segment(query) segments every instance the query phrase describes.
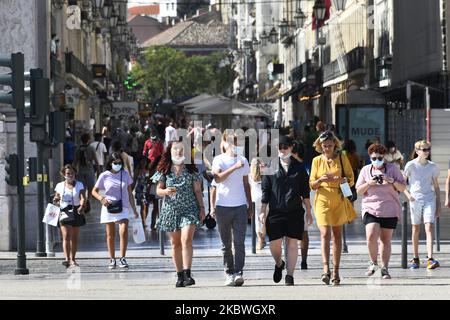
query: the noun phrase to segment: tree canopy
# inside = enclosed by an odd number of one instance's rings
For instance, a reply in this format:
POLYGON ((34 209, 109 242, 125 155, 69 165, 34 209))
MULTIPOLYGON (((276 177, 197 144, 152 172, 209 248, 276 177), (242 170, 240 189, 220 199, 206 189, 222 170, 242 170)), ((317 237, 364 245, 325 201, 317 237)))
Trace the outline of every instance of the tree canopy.
POLYGON ((231 66, 231 60, 226 52, 216 53, 206 56, 194 55, 189 57, 183 52, 168 47, 160 46, 148 47, 143 56, 132 69, 132 75, 139 83, 148 99, 153 100, 166 96, 166 80, 168 84, 168 94, 172 101, 182 97, 193 96, 201 93, 220 94, 226 93, 230 89, 234 76, 231 66))

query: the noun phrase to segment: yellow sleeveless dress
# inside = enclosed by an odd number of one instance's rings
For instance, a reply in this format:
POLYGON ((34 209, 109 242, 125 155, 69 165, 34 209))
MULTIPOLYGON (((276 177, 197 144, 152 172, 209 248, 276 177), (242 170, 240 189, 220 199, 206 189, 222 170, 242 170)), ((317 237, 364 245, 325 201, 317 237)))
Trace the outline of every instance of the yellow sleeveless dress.
MULTIPOLYGON (((356 212, 349 200, 343 196, 340 187, 338 180, 337 182, 322 182, 317 190, 314 201, 314 212, 318 226, 340 226, 351 221, 356 218, 356 212)), ((341 155, 344 171, 341 170, 340 158, 338 154, 333 160, 328 161, 321 155, 313 159, 310 177, 310 185, 326 173, 331 173, 337 176, 341 176, 343 171, 350 186, 355 184, 353 170, 348 159, 345 155, 341 155)))

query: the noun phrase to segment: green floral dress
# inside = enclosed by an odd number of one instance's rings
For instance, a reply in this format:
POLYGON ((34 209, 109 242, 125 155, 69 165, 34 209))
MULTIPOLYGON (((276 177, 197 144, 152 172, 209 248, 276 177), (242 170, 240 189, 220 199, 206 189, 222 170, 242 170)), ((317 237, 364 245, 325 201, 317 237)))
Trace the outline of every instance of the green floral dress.
POLYGON ((160 214, 155 226, 159 230, 167 232, 173 232, 179 230, 185 226, 193 224, 198 227, 202 225, 199 219, 199 208, 197 200, 195 196, 193 184, 196 181, 202 181, 202 177, 200 173, 195 172, 191 175, 186 168, 183 168, 182 173, 178 177, 172 172, 167 175, 157 171, 151 178, 154 183, 163 182, 168 187, 175 187, 177 191, 173 196, 168 196, 164 197, 160 214))

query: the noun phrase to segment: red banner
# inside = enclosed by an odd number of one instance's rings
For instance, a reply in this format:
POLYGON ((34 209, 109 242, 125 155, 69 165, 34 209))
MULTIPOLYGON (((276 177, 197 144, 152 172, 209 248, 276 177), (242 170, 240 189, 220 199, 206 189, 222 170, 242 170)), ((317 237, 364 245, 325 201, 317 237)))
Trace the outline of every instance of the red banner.
POLYGON ((325 16, 323 21, 319 21, 318 25, 316 20, 314 11, 313 10, 312 19, 312 29, 314 30, 323 26, 325 21, 329 19, 330 17, 331 0, 321 0, 325 2, 326 10, 325 16))

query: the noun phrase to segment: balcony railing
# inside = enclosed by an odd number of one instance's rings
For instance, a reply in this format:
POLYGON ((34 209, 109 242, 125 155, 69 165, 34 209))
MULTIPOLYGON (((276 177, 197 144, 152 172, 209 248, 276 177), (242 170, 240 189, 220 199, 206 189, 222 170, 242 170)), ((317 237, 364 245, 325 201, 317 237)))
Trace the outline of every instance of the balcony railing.
POLYGON ((69 52, 65 54, 66 64, 66 73, 69 73, 73 75, 83 81, 87 87, 91 88, 93 87, 92 78, 92 71, 75 56, 72 52, 69 52))
POLYGON ((302 79, 308 77, 306 76, 313 73, 313 69, 312 65, 311 60, 307 60, 306 62, 296 67, 291 70, 291 77, 292 83, 296 84, 300 83, 302 79))
POLYGON ((365 50, 367 49, 364 47, 357 47, 352 50, 346 54, 334 61, 328 64, 323 67, 323 80, 326 82, 346 73, 350 73, 356 70, 364 68, 365 50))
POLYGON ((52 54, 50 57, 50 64, 51 72, 52 76, 61 77, 62 75, 62 65, 60 61, 58 60, 57 60, 56 56, 52 54))

